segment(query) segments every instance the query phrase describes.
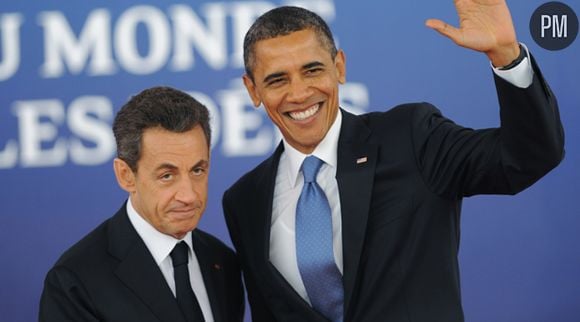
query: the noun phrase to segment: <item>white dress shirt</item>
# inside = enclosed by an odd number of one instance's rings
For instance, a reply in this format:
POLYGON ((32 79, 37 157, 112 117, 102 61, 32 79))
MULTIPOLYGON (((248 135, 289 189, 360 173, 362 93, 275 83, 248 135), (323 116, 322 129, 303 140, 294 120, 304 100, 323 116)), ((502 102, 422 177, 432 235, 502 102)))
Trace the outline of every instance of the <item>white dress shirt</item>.
MULTIPOLYGON (((271 262, 298 294, 309 303, 309 299, 298 268, 296 253, 295 236, 295 219, 297 203, 304 183, 301 167, 303 161, 307 156, 294 148, 283 139, 284 150, 281 155, 275 183, 271 224, 269 258, 271 262)), ((311 154, 324 161, 317 175, 317 182, 325 193, 328 199, 331 209, 333 236, 333 248, 336 264, 341 274, 343 273, 342 230, 341 207, 338 186, 336 179, 338 142, 343 117, 339 111, 333 124, 324 138, 311 154)), ((533 73, 527 48, 523 45, 526 51, 526 58, 519 64, 510 70, 501 70, 492 66, 495 73, 500 77, 518 87, 525 88, 532 84, 533 73)))
POLYGON ((130 199, 128 200, 126 209, 131 223, 143 241, 159 267, 168 285, 175 296, 176 292, 175 287, 174 273, 172 261, 170 253, 178 242, 185 241, 189 249, 189 254, 188 267, 192 289, 199 303, 206 322, 212 322, 214 321, 208 296, 200 269, 198 260, 192 246, 191 232, 188 232, 181 241, 173 237, 162 233, 157 230, 148 222, 138 214, 134 208, 130 199))

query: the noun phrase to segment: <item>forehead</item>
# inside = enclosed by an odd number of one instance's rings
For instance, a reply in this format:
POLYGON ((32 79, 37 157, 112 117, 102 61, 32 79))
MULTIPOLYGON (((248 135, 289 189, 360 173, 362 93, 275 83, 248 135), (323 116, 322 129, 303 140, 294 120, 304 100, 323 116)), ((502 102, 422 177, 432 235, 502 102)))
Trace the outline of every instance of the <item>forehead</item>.
POLYGON ((302 59, 306 60, 311 59, 321 60, 326 59, 331 59, 330 53, 314 30, 310 29, 305 29, 285 35, 259 41, 255 45, 254 49, 255 61, 255 69, 267 69, 272 67, 276 67, 281 64, 297 59, 302 59))
POLYGON ((159 127, 147 129, 143 132, 140 162, 144 166, 150 166, 154 167, 164 163, 169 163, 178 166, 190 167, 192 165, 203 159, 207 160, 209 156, 209 151, 206 139, 201 126, 197 126, 188 131, 180 133, 172 132, 159 127))

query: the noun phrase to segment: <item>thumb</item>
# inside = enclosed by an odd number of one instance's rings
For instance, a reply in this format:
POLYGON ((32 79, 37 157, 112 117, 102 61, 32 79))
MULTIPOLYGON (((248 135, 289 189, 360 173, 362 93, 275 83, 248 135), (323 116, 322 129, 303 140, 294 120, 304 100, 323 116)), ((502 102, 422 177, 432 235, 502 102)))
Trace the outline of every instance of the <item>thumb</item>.
POLYGON ((454 42, 458 44, 460 43, 461 35, 460 30, 438 19, 428 19, 425 23, 426 26, 436 31, 442 35, 450 39, 454 42))

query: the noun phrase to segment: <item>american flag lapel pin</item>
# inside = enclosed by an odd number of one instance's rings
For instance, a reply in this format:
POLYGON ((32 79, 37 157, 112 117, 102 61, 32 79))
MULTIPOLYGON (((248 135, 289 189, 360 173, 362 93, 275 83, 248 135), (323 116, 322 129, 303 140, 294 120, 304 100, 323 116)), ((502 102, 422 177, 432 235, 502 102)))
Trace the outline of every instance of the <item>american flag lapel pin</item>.
POLYGON ((356 164, 362 164, 367 162, 368 160, 368 159, 365 155, 365 157, 358 158, 356 161, 356 164))

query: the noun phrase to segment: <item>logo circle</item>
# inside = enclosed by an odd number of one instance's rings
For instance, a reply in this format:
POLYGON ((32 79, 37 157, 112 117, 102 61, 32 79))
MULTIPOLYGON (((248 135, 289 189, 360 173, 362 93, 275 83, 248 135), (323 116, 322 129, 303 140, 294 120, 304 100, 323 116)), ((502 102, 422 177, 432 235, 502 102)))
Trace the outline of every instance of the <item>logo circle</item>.
POLYGON ((577 36, 579 27, 578 18, 572 9, 566 4, 559 2, 549 2, 542 5, 535 10, 530 20, 530 32, 535 42, 540 46, 545 49, 554 51, 563 49, 571 45, 577 36))

